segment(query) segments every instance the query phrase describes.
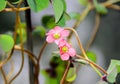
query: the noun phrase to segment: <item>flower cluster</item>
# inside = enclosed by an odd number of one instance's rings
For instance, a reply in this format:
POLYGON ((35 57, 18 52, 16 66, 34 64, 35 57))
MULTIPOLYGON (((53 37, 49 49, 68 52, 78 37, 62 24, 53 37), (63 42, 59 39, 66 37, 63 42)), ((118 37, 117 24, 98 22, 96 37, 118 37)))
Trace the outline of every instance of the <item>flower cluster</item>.
POLYGON ((64 38, 68 36, 69 35, 69 31, 61 28, 62 27, 56 26, 55 28, 51 30, 46 34, 47 36, 46 40, 49 44, 50 43, 54 42, 58 45, 60 53, 61 56, 60 56, 62 60, 69 60, 69 58, 75 56, 76 54, 76 52, 74 48, 72 48, 72 47, 64 38))

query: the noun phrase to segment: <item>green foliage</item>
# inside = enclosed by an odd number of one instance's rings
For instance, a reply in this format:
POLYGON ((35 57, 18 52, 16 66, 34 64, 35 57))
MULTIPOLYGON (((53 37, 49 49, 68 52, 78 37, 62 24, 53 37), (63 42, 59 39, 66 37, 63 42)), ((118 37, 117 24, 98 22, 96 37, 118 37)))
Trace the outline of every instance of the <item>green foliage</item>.
POLYGON ((64 17, 66 21, 71 19, 70 15, 68 13, 64 12, 64 17))
POLYGON ((72 19, 79 20, 80 18, 80 14, 76 12, 73 12, 69 13, 69 14, 71 18, 72 19))
POLYGON ((66 80, 66 81, 71 82, 73 82, 76 78, 76 71, 75 67, 70 67, 70 68, 67 75, 66 80))
POLYGON ((93 0, 94 5, 96 10, 98 13, 103 15, 107 14, 108 11, 107 10, 102 4, 100 4, 95 0, 93 0))
POLYGON ((4 10, 6 6, 6 0, 0 0, 0 11, 4 10))
POLYGON ((53 15, 46 15, 42 17, 42 23, 44 27, 51 29, 55 27, 56 26, 55 19, 53 15))
POLYGON ((99 4, 95 7, 97 12, 101 14, 107 14, 108 11, 107 10, 102 4, 99 4))
POLYGON ((35 12, 41 11, 42 10, 48 7, 49 5, 49 0, 27 0, 28 3, 31 9, 35 12))
POLYGON ((58 23, 55 25, 58 25, 62 27, 63 26, 65 26, 65 23, 66 21, 64 16, 62 16, 58 23))
POLYGON ((65 68, 64 68, 66 64, 66 62, 61 60, 59 56, 58 52, 55 52, 51 55, 54 55, 50 61, 50 68, 46 69, 47 70, 42 70, 41 72, 45 77, 45 81, 46 79, 45 84, 59 84, 64 72, 65 68))
POLYGON ((10 2, 14 4, 18 4, 20 0, 9 0, 10 2))
POLYGON ((36 35, 37 35, 43 38, 44 36, 45 38, 46 30, 45 28, 41 26, 37 26, 33 31, 33 34, 36 35))
POLYGON ((6 53, 10 51, 13 47, 14 45, 14 41, 12 37, 8 35, 2 34, 0 36, 0 48, 2 48, 2 50, 6 53))
POLYGON ((62 0, 53 0, 53 7, 55 15, 55 22, 57 23, 59 21, 63 14, 64 10, 64 5, 62 0))
POLYGON ((25 23, 21 23, 19 26, 19 28, 17 28, 17 38, 16 43, 19 44, 20 42, 20 28, 22 32, 22 39, 23 43, 25 43, 27 38, 26 31, 26 24, 25 23))
POLYGON ((111 60, 110 66, 109 67, 107 71, 108 72, 107 79, 110 83, 114 83, 116 81, 116 77, 119 72, 120 74, 120 60, 111 60))
POLYGON ((82 5, 87 5, 88 4, 88 0, 79 0, 79 3, 82 5))
POLYGON ((45 84, 59 84, 57 80, 55 78, 49 77, 49 75, 45 70, 41 70, 41 72, 45 77, 46 79, 45 84))
POLYGON ((42 17, 42 22, 43 26, 49 29, 51 29, 55 27, 57 25, 63 27, 61 26, 65 26, 66 20, 67 19, 70 17, 65 13, 63 16, 62 15, 58 23, 55 23, 55 17, 52 15, 46 15, 42 17))
POLYGON ((96 62, 97 58, 96 59, 96 54, 92 52, 88 51, 86 52, 87 56, 91 61, 96 62))
POLYGON ((101 80, 96 84, 109 84, 106 82, 101 80))

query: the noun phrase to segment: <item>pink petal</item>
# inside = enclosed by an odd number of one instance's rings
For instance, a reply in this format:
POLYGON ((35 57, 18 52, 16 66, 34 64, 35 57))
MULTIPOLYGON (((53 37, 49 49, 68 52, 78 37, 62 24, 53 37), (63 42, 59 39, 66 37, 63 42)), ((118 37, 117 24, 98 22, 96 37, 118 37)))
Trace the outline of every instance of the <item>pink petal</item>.
POLYGON ((59 43, 59 40, 55 40, 55 42, 58 46, 59 43))
POLYGON ((64 60, 69 60, 69 56, 66 52, 65 54, 61 55, 61 59, 64 60))
POLYGON ((65 45, 66 45, 67 42, 62 38, 59 42, 58 46, 61 47, 65 45))
POLYGON ((76 52, 74 48, 70 48, 68 54, 69 52, 69 55, 73 57, 74 56, 76 55, 76 52))
POLYGON ((50 43, 54 42, 54 38, 51 36, 47 36, 46 40, 49 44, 50 43))
POLYGON ((66 46, 69 48, 71 48, 71 45, 68 43, 66 43, 66 46))
POLYGON ((47 33, 45 34, 48 35, 53 35, 55 32, 55 30, 53 29, 51 30, 47 33))
POLYGON ((57 32, 55 33, 59 33, 64 30, 60 27, 58 26, 57 26, 53 29, 57 32))
POLYGON ((62 36, 65 37, 63 36, 68 36, 69 35, 69 31, 67 30, 63 30, 61 33, 62 36))

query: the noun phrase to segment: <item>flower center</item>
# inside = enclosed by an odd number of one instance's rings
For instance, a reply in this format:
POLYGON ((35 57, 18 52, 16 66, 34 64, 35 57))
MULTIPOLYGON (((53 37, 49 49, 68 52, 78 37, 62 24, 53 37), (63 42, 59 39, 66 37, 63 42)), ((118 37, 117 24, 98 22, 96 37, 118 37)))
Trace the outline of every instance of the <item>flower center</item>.
POLYGON ((68 47, 64 46, 63 48, 62 46, 62 51, 64 52, 68 52, 68 47))
POLYGON ((60 34, 58 33, 56 33, 52 36, 56 39, 60 38, 60 34))

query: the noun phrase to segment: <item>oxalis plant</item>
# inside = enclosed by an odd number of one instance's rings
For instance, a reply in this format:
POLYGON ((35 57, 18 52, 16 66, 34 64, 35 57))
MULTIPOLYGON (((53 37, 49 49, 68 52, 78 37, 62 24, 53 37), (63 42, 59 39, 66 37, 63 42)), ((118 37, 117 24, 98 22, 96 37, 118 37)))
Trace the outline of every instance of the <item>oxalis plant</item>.
POLYGON ((3 76, 4 84, 11 84, 20 74, 23 69, 24 63, 24 53, 28 53, 29 63, 29 76, 30 84, 40 84, 39 81, 40 83, 39 75, 42 74, 45 78, 45 84, 66 84, 73 83, 77 77, 77 74, 80 68, 79 64, 88 65, 93 68, 94 71, 100 76, 100 80, 95 84, 117 84, 116 81, 117 74, 120 72, 120 60, 118 60, 112 59, 109 66, 107 70, 104 69, 96 63, 96 57, 94 53, 89 51, 89 48, 94 40, 98 30, 100 21, 100 16, 103 15, 107 14, 108 12, 107 8, 110 8, 114 10, 120 11, 120 6, 116 4, 120 1, 120 0, 105 0, 107 1, 101 3, 96 0, 74 0, 79 2, 80 4, 85 6, 85 8, 81 14, 76 12, 68 13, 66 11, 67 7, 66 5, 67 1, 65 0, 0 0, 0 12, 11 12, 15 13, 16 16, 14 30, 11 34, 6 33, 4 34, 0 34, 0 47, 1 51, 0 58, 0 67, 1 75, 3 76), (78 34, 76 30, 81 23, 86 17, 89 13, 89 12, 95 10, 96 12, 95 18, 96 18, 95 24, 92 35, 86 46, 86 48, 83 47, 80 39, 78 34), (31 10, 34 12, 40 12, 49 6, 50 5, 52 6, 54 11, 54 15, 46 15, 42 17, 42 24, 41 26, 37 26, 34 28, 31 23, 31 10), (57 50, 51 52, 52 57, 49 63, 50 67, 41 71, 40 66, 41 57, 43 54, 43 50, 45 53, 45 48, 48 44, 52 44, 52 43, 56 45, 58 48, 57 50), (39 52, 39 56, 34 55, 33 49, 32 38, 35 35, 40 36, 39 39, 43 39, 44 43, 39 45, 41 45, 42 46, 39 52), (13 73, 14 71, 13 67, 15 67, 13 62, 12 59, 14 52, 15 51, 20 51, 21 53, 21 62, 19 70, 16 74, 13 73), (77 52, 75 48, 72 45, 71 38, 74 33, 76 40, 76 41, 81 52, 77 52), (73 19, 76 21, 72 27, 65 27, 65 23, 70 20, 72 20, 73 19), (7 63, 11 63, 11 70, 7 73, 6 74, 4 66, 5 67, 7 63), (21 22, 20 12, 25 10, 25 22, 21 22), (27 48, 27 50, 24 46, 26 42, 27 48), (77 62, 78 66, 76 64, 77 62))

